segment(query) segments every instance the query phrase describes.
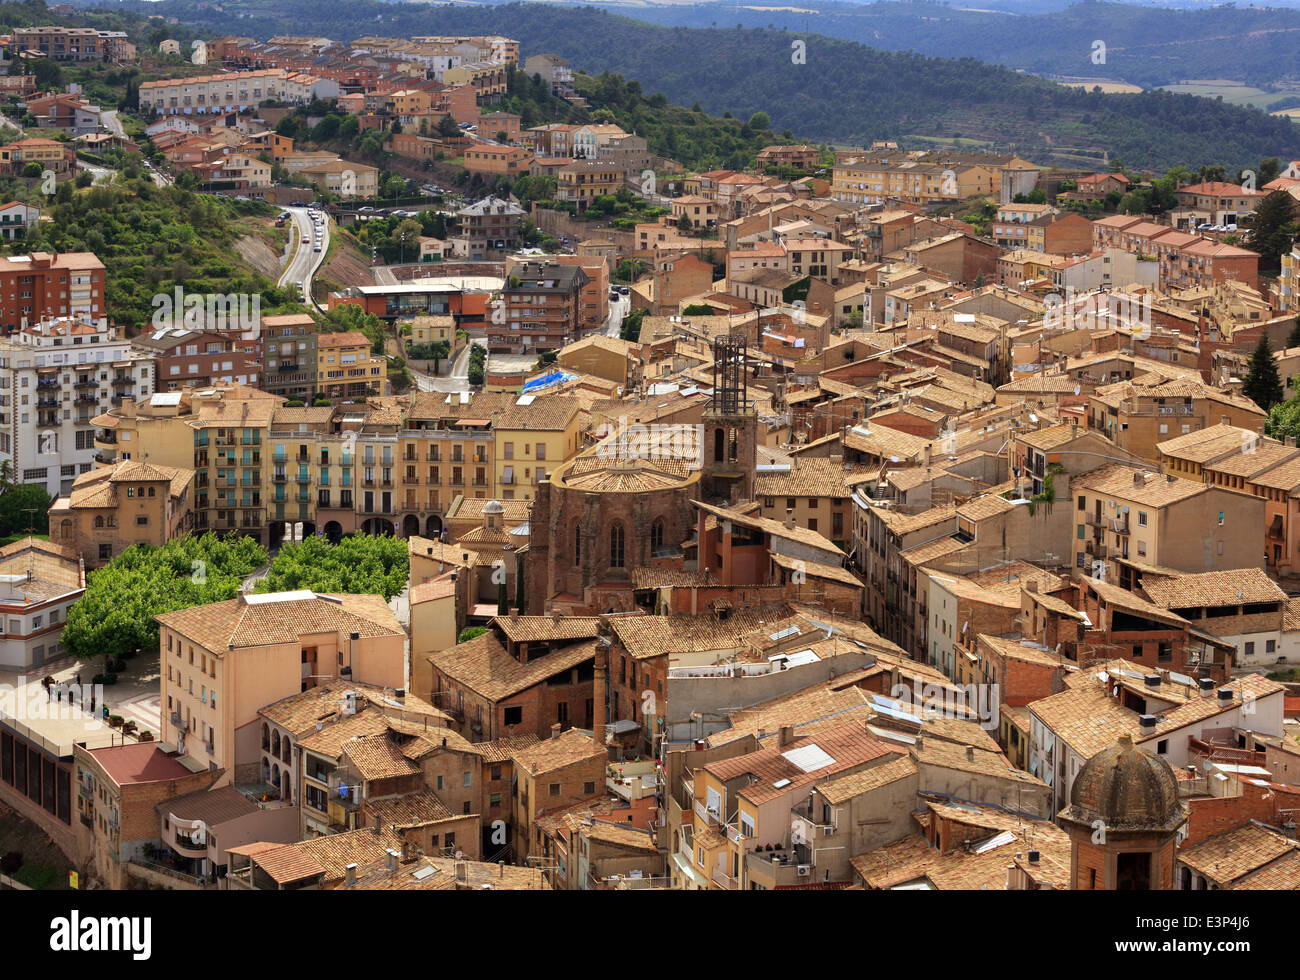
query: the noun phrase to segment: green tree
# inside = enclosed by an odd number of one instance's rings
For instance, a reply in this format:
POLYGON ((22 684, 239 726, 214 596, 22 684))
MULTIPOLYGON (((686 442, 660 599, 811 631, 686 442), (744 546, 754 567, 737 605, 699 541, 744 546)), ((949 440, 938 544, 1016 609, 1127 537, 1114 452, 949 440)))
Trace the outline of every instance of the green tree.
POLYGON ((486 633, 488 628, 479 626, 467 627, 460 632, 457 639, 457 643, 464 643, 476 638, 486 633))
POLYGON ((236 596, 242 579, 266 562, 266 551, 255 540, 245 537, 220 538, 207 533, 201 537, 185 536, 158 548, 134 544, 106 566, 89 574, 85 594, 70 608, 61 638, 67 652, 84 661, 101 655, 108 661, 134 654, 136 650, 157 651, 160 633, 154 616, 180 609, 230 599, 236 596))
POLYGON ((1275 405, 1284 399, 1284 390, 1278 369, 1266 335, 1261 337, 1249 361, 1246 375, 1243 381, 1242 392, 1267 413, 1275 405))
POLYGON ((379 594, 389 601, 406 586, 409 576, 409 559, 406 541, 392 536, 353 535, 342 539, 338 544, 331 544, 321 537, 310 537, 301 542, 284 544, 273 561, 266 577, 258 582, 255 588, 256 592, 277 592, 304 589, 326 593, 361 594, 379 594))
POLYGON ((1293 217, 1293 199, 1284 191, 1277 191, 1270 194, 1259 203, 1254 214, 1247 247, 1261 255, 1261 265, 1279 269, 1281 255, 1288 253, 1300 229, 1293 217))
POLYGON ((25 533, 30 529, 43 534, 48 528, 48 513, 52 500, 42 484, 26 483, 8 486, 0 494, 0 535, 5 537, 18 533, 25 533))
POLYGON ((456 120, 449 114, 442 117, 439 121, 437 129, 438 135, 445 137, 455 137, 463 135, 463 134, 456 120))

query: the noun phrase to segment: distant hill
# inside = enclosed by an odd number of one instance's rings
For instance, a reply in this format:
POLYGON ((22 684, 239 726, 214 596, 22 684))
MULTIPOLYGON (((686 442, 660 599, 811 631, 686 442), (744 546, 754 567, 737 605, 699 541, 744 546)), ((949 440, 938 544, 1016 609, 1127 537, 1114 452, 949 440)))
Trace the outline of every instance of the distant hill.
POLYGON ((324 35, 345 41, 364 34, 502 33, 522 39, 525 54, 552 50, 593 74, 608 71, 639 81, 645 93, 661 93, 671 102, 746 119, 755 112, 767 112, 776 131, 791 130, 797 138, 848 144, 893 137, 916 147, 952 142, 967 148, 1010 148, 1039 162, 1100 166, 1104 150, 1131 166, 1163 170, 1177 165, 1253 167, 1265 156, 1300 158, 1300 128, 1286 119, 1212 100, 1160 92, 1106 96, 1067 88, 970 58, 946 60, 905 52, 885 52, 840 39, 768 29, 700 29, 659 27, 596 9, 537 5, 429 7, 423 4, 392 5, 363 0, 322 4, 314 0, 232 0, 219 11, 173 0, 137 2, 122 7, 178 17, 213 33, 237 33, 258 37, 301 32, 303 23, 324 35), (794 64, 795 42, 805 42, 806 63, 794 64))
MULTIPOLYGON (((740 7, 731 2, 637 6, 634 17, 661 25, 696 27, 767 27, 817 33, 861 42, 884 50, 909 51, 940 57, 968 57, 1048 76, 1102 77, 1151 88, 1187 79, 1235 79, 1263 87, 1290 79, 1300 91, 1300 9, 1219 6, 1188 11, 1117 3, 1050 3, 1051 13, 1032 9, 1037 4, 900 2, 868 3, 772 0, 757 0, 740 7), (1105 65, 1092 63, 1093 44, 1098 39, 1107 44, 1105 65)), ((612 10, 628 9, 622 4, 610 4, 612 10)))

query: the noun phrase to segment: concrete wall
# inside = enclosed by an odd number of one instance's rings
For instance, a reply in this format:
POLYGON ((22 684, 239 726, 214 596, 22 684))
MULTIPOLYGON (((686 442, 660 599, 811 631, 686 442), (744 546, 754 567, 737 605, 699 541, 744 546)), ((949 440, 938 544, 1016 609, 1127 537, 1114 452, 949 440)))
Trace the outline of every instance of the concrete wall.
POLYGON ((670 741, 700 738, 730 726, 724 716, 724 710, 751 706, 807 688, 853 670, 873 665, 876 660, 874 654, 850 652, 829 659, 758 676, 704 678, 668 678, 667 693, 670 715, 667 721, 667 736, 670 741), (703 727, 691 725, 690 716, 694 711, 704 715, 703 727))

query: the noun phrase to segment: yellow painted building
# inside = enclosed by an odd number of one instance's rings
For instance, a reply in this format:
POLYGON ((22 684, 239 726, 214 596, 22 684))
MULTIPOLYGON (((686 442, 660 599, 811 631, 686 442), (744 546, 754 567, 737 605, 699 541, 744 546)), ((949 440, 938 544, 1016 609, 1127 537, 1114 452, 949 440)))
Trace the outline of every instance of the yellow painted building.
POLYGON ((370 340, 358 330, 320 334, 317 345, 317 391, 332 399, 361 399, 370 394, 383 394, 386 377, 386 361, 381 357, 372 357, 370 340))
POLYGON ((494 419, 493 431, 496 487, 502 499, 534 499, 536 486, 549 473, 580 451, 579 423, 581 404, 574 396, 558 395, 517 396, 494 419))

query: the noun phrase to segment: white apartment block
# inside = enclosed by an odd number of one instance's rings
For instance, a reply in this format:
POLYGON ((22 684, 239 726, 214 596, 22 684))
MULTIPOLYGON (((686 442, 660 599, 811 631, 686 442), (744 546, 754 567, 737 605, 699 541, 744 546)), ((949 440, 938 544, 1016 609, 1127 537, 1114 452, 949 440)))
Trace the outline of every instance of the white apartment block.
POLYGON ((303 73, 277 69, 263 69, 246 72, 231 72, 186 78, 161 80, 142 83, 140 87, 140 104, 142 111, 151 109, 162 115, 182 115, 237 111, 258 106, 268 100, 300 105, 305 104, 316 98, 329 99, 338 97, 341 91, 337 82, 303 73))
POLYGON ((153 393, 153 360, 132 350, 130 342, 108 326, 106 319, 57 318, 40 321, 0 341, 0 460, 8 460, 15 483, 41 483, 52 497, 68 493, 76 476, 93 468, 96 452, 93 419, 128 399, 144 398, 153 393))

